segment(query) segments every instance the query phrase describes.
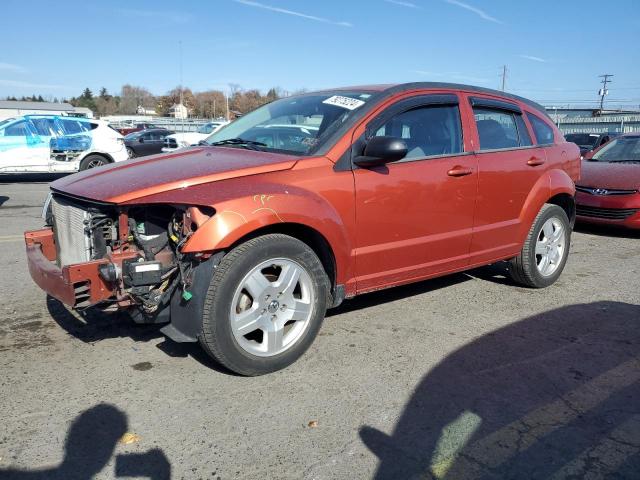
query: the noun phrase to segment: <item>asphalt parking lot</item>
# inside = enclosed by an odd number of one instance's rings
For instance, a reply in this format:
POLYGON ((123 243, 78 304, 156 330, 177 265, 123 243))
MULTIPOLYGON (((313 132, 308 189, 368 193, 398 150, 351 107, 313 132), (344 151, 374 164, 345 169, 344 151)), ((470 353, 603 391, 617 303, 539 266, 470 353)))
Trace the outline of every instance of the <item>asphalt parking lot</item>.
POLYGON ((240 378, 221 369, 193 345, 173 343, 162 336, 156 326, 135 326, 126 317, 89 314, 82 318, 46 296, 32 283, 26 267, 22 231, 41 226, 40 211, 47 189, 47 182, 0 182, 0 295, 0 412, 0 478, 82 479, 86 478, 285 479, 510 478, 640 478, 640 234, 581 228, 574 234, 567 268, 556 286, 537 291, 512 286, 499 265, 360 297, 331 312, 310 352, 287 370, 257 378, 240 378))

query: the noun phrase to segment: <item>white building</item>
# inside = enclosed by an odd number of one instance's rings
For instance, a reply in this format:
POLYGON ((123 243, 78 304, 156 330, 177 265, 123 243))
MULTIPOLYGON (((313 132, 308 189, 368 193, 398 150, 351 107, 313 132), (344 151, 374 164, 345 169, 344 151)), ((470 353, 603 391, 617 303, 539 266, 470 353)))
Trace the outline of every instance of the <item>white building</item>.
POLYGON ((89 118, 93 118, 93 113, 89 108, 75 107, 68 103, 40 102, 24 101, 0 100, 0 119, 9 118, 32 114, 62 115, 75 116, 79 116, 89 118))
POLYGON ((182 104, 174 104, 169 110, 169 116, 175 117, 177 119, 184 119, 188 118, 189 113, 189 109, 184 105, 182 104))

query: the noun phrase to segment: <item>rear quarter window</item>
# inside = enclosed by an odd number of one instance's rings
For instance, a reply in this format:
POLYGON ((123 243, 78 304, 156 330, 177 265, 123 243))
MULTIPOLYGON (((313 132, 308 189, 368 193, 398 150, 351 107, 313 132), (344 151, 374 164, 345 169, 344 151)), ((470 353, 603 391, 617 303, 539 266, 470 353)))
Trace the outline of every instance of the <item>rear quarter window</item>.
POLYGON ((536 139, 538 145, 546 145, 554 143, 554 132, 552 127, 547 124, 544 120, 533 114, 527 112, 527 116, 532 127, 535 135, 536 139))

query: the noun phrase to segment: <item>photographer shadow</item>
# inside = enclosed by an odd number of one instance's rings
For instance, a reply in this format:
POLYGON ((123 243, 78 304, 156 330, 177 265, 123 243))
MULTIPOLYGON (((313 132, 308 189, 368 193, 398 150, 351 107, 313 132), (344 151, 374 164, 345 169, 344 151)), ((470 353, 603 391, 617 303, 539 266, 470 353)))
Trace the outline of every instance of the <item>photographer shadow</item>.
MULTIPOLYGON (((127 415, 112 405, 100 404, 85 411, 74 420, 66 436, 64 458, 58 466, 46 469, 34 470, 12 469, 0 469, 0 479, 9 480, 90 480, 102 471, 112 457, 119 439, 127 432, 127 415)), ((115 477, 144 477, 154 480, 171 479, 171 465, 161 449, 155 448, 143 453, 133 453, 117 454, 115 460, 115 477)))
POLYGON ((363 426, 360 431, 362 442, 380 459, 376 479, 555 479, 588 477, 625 479, 638 478, 640 469, 640 306, 617 302, 604 301, 559 308, 527 318, 478 338, 446 357, 426 375, 416 387, 390 436, 370 426, 363 426))

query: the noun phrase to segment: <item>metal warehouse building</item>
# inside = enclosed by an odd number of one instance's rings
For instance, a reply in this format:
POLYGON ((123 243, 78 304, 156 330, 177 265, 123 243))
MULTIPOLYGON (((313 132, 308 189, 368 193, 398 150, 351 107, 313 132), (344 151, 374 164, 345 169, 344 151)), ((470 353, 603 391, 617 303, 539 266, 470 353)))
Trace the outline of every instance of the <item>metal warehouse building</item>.
POLYGON ((66 115, 93 118, 93 113, 89 108, 75 107, 68 103, 41 102, 21 101, 5 100, 0 102, 0 119, 15 117, 31 114, 66 115))

